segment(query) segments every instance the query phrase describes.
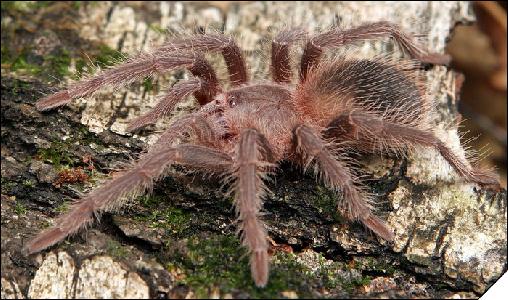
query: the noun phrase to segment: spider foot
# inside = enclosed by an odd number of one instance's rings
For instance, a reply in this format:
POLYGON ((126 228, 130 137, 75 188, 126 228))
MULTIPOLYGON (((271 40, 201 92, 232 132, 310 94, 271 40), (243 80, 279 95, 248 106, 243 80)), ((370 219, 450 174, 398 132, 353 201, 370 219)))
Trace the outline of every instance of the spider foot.
POLYGON ((474 171, 474 172, 471 176, 471 180, 479 185, 483 188, 497 192, 501 191, 501 186, 498 179, 497 175, 495 173, 488 171, 474 171))
POLYGON ((387 241, 390 242, 394 240, 394 234, 390 228, 386 225, 386 223, 379 218, 373 215, 374 214, 370 214, 366 217, 364 217, 360 219, 363 224, 371 230, 378 236, 387 241))
POLYGON ((441 65, 446 66, 450 65, 450 63, 452 59, 450 55, 446 54, 442 54, 432 53, 433 54, 428 54, 421 57, 420 60, 423 63, 435 65, 441 65))
POLYGON ((253 251, 251 255, 251 273, 257 287, 265 287, 267 283, 268 279, 269 267, 269 261, 268 254, 266 250, 261 250, 257 251, 253 251))

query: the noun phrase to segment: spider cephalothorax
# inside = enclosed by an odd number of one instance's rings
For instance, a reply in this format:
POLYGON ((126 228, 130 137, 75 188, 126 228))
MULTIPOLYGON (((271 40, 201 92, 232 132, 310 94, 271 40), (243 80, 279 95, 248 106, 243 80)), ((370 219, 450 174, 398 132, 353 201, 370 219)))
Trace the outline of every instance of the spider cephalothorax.
POLYGON ((233 179, 235 203, 244 245, 250 250, 252 275, 257 286, 263 286, 267 283, 269 264, 267 236, 265 227, 259 216, 265 187, 263 183, 264 174, 282 160, 290 160, 306 167, 312 163, 327 186, 343 194, 338 207, 342 214, 351 220, 358 220, 384 240, 393 240, 392 231, 372 212, 368 197, 354 173, 348 160, 342 155, 347 147, 363 153, 391 152, 402 155, 417 145, 435 148, 465 180, 484 185, 497 185, 497 179, 488 173, 476 170, 455 154, 435 136, 428 117, 432 106, 425 97, 423 85, 416 72, 419 63, 443 64, 447 62, 447 56, 428 53, 417 44, 412 37, 388 22, 377 22, 346 30, 332 29, 308 39, 305 31, 298 29, 282 31, 272 42, 272 82, 250 82, 242 52, 232 39, 220 34, 204 34, 171 41, 148 53, 142 53, 117 66, 88 79, 75 83, 67 89, 39 100, 36 105, 39 110, 45 110, 65 104, 76 98, 88 96, 105 86, 117 87, 147 76, 180 68, 190 71, 192 78, 175 84, 151 111, 133 121, 127 128, 132 131, 152 123, 171 112, 177 103, 192 93, 202 107, 198 111, 177 119, 132 167, 118 173, 110 180, 74 204, 69 212, 56 220, 55 226, 43 232, 25 246, 27 253, 34 253, 58 242, 93 221, 94 214, 119 208, 125 199, 145 191, 173 164, 181 164, 203 171, 224 174, 233 179), (368 60, 349 59, 345 57, 320 60, 325 48, 341 46, 360 40, 377 38, 390 35, 414 60, 395 61, 380 57, 368 60), (225 91, 220 85, 214 70, 202 55, 207 52, 221 52, 228 69, 231 87, 225 91), (307 40, 301 60, 298 83, 293 83, 289 52, 290 43, 307 40))

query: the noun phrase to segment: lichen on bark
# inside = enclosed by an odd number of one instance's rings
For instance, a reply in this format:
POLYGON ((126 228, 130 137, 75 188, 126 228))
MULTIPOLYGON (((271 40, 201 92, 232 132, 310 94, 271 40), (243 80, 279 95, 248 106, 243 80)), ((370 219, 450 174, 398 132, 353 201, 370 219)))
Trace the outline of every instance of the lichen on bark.
MULTIPOLYGON (((477 297, 506 270, 506 190, 496 193, 480 190, 476 186, 462 182, 435 151, 423 148, 406 159, 367 157, 363 163, 369 189, 377 195, 378 213, 395 231, 395 243, 388 244, 376 238, 359 225, 346 222, 335 210, 336 195, 317 183, 312 176, 284 163, 269 186, 273 193, 267 197, 264 207, 269 234, 277 245, 273 247, 271 279, 266 289, 256 289, 251 281, 245 251, 236 239, 232 203, 216 180, 189 176, 181 169, 174 169, 170 176, 157 184, 152 194, 140 197, 122 212, 103 215, 102 221, 87 232, 71 238, 41 254, 25 258, 20 252, 23 243, 37 231, 50 225, 54 217, 66 209, 66 203, 98 185, 111 170, 121 168, 154 141, 171 119, 158 123, 155 131, 132 136, 125 134, 126 123, 154 106, 156 95, 187 74, 179 72, 144 81, 116 91, 106 89, 95 96, 79 100, 64 108, 41 114, 35 110, 33 103, 43 95, 63 87, 74 79, 77 71, 91 69, 81 53, 86 52, 94 63, 102 65, 161 43, 168 35, 214 28, 236 36, 257 79, 268 76, 267 54, 269 37, 285 26, 304 25, 311 33, 336 23, 346 28, 369 21, 386 20, 399 24, 406 30, 428 34, 423 40, 433 52, 442 52, 455 23, 474 20, 469 2, 366 3, 354 2, 315 2, 179 3, 97 3, 78 4, 2 4, 2 298, 29 297, 206 297, 390 297, 477 297), (60 171, 86 169, 91 179, 85 182, 54 184, 60 171), (92 157, 93 171, 89 170, 90 162, 84 157, 92 157)), ((458 153, 463 152, 456 126, 450 125, 456 116, 455 72, 447 68, 436 66, 425 72, 430 96, 436 101, 438 113, 435 121, 439 137, 458 153)), ((356 48, 359 55, 367 57, 388 51, 401 55, 394 43, 386 40, 361 44, 356 48)), ((226 78, 220 58, 209 56, 222 78, 226 78)), ((177 116, 193 109, 194 102, 190 100, 178 107, 177 116)), ((294 47, 295 58, 302 51, 294 47)))

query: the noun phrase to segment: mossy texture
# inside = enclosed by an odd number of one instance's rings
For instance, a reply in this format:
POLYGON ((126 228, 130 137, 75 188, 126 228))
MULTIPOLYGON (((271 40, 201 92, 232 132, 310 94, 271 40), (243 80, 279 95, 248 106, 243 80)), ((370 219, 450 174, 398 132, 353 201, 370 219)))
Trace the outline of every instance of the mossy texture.
POLYGON ((315 291, 328 291, 335 295, 347 295, 359 287, 369 283, 370 277, 357 272, 350 273, 346 264, 327 260, 321 255, 311 251, 309 255, 302 255, 284 252, 278 252, 273 255, 269 282, 265 288, 257 288, 253 283, 248 262, 249 257, 245 248, 241 246, 236 236, 226 236, 210 234, 200 234, 180 241, 178 246, 168 248, 167 251, 175 254, 170 256, 166 267, 170 272, 178 273, 176 284, 188 285, 198 298, 206 298, 211 296, 215 290, 219 290, 222 297, 240 291, 252 298, 286 298, 288 294, 294 294, 301 298, 314 297, 318 296, 315 291))

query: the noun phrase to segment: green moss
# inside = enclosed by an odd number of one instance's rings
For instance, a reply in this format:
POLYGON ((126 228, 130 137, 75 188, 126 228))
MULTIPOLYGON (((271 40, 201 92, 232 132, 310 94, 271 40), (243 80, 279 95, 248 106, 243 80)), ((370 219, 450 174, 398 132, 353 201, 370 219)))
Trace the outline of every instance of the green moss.
POLYGON ((228 293, 239 287, 247 291, 253 297, 259 296, 264 294, 270 296, 274 294, 273 289, 275 285, 275 294, 279 291, 280 277, 272 273, 270 282, 266 289, 260 289, 256 288, 251 279, 250 270, 248 263, 248 256, 244 248, 240 247, 239 241, 236 237, 228 236, 218 236, 200 237, 194 236, 188 240, 186 253, 180 253, 171 263, 168 267, 177 267, 185 271, 185 275, 180 279, 178 283, 188 285, 194 292, 198 298, 205 298, 209 296, 209 291, 215 287, 219 287, 221 292, 228 293))
POLYGON ((125 54, 119 51, 113 49, 106 45, 101 45, 99 48, 99 53, 96 57, 96 63, 99 67, 104 68, 115 64, 121 61, 125 58, 125 54))
POLYGON ((239 246, 238 242, 233 238, 229 237, 219 238, 214 237, 210 239, 204 240, 194 237, 187 242, 188 251, 180 260, 185 269, 189 271, 181 282, 195 288, 198 292, 198 296, 203 296, 200 289, 205 289, 217 285, 221 285, 227 290, 232 286, 236 286, 242 278, 241 271, 238 265, 245 265, 245 259, 240 255, 234 255, 238 250, 239 246), (232 262, 234 258, 239 259, 236 265, 232 262))
POLYGON ((393 265, 389 263, 381 258, 367 257, 357 257, 359 258, 355 258, 356 269, 357 268, 363 270, 373 271, 383 273, 388 275, 392 275, 394 274, 396 270, 393 265))
MULTIPOLYGON (((343 279, 336 275, 336 269, 340 267, 338 266, 325 266, 324 264, 320 264, 320 268, 317 270, 316 275, 321 278, 322 278, 322 283, 325 288, 329 289, 333 289, 343 284, 343 279)), ((324 261, 324 256, 323 259, 324 261)))
POLYGON ((30 89, 31 86, 30 83, 18 80, 15 80, 14 79, 13 84, 11 91, 12 95, 15 96, 20 92, 26 90, 30 89))
POLYGON ((162 35, 166 35, 168 31, 165 29, 161 27, 158 24, 152 23, 150 24, 149 24, 148 28, 153 31, 157 33, 162 35))
POLYGON ((71 3, 71 7, 76 10, 79 10, 81 6, 82 7, 83 5, 83 1, 72 1, 71 3))
POLYGON ((371 276, 367 276, 369 275, 363 277, 357 278, 355 278, 350 281, 343 281, 341 285, 344 290, 349 293, 352 293, 356 288, 370 284, 371 280, 372 280, 371 276))
POLYGON ((28 73, 32 75, 37 75, 41 73, 42 69, 41 65, 34 64, 29 61, 28 57, 30 53, 30 47, 26 47, 17 55, 9 54, 5 56, 8 57, 13 61, 3 61, 2 64, 6 63, 10 64, 10 70, 14 72, 17 71, 22 71, 28 73))
POLYGON ((147 222, 149 227, 154 228, 162 228, 166 230, 168 234, 173 235, 179 235, 185 231, 190 225, 190 215, 178 208, 170 207, 171 208, 156 209, 152 210, 148 215, 144 215, 136 216, 135 219, 143 222, 147 222))
POLYGON ((113 49, 106 45, 102 45, 92 52, 88 53, 86 58, 77 58, 75 63, 77 72, 73 75, 73 79, 77 80, 82 78, 84 74, 92 74, 96 72, 97 68, 103 69, 116 64, 124 59, 125 55, 121 52, 113 49))
POLYGON ((160 204, 164 202, 165 198, 161 195, 142 195, 144 196, 140 196, 138 200, 141 205, 147 208, 157 208, 159 205, 160 204))
POLYGON ((382 270, 385 270, 386 274, 391 275, 395 274, 396 270, 394 266, 390 265, 387 266, 387 267, 382 270))
POLYGON ((145 87, 145 92, 148 92, 153 90, 154 88, 154 84, 152 79, 147 77, 147 78, 144 79, 143 83, 144 89, 145 87))
POLYGON ((45 63, 43 63, 49 71, 51 73, 61 78, 70 74, 69 69, 71 62, 71 57, 69 51, 65 49, 60 49, 57 54, 53 55, 48 55, 44 57, 45 63))
POLYGON ((42 77, 49 80, 53 80, 55 79, 60 80, 64 77, 70 74, 69 69, 71 62, 71 57, 69 51, 63 48, 58 49, 54 54, 39 57, 32 55, 32 46, 24 47, 19 53, 13 53, 6 47, 2 46, 2 68, 6 68, 12 72, 16 72, 24 74, 28 74, 34 76, 42 77), (43 62, 38 62, 40 58, 43 62))
POLYGON ((362 277, 358 279, 355 279, 352 281, 353 285, 354 285, 358 287, 362 286, 369 285, 372 280, 372 277, 368 275, 363 277, 362 277))
POLYGON ((337 194, 330 190, 320 185, 316 185, 315 196, 312 203, 315 203, 319 210, 325 214, 329 214, 335 221, 340 223, 344 223, 347 221, 341 215, 338 211, 337 204, 338 203, 337 194))
MULTIPOLYGON (((73 79, 77 80, 81 78, 83 74, 96 72, 97 67, 104 68, 115 64, 123 60, 124 54, 105 45, 100 46, 97 50, 88 54, 87 58, 77 57, 71 53, 68 49, 62 47, 57 49, 50 54, 43 56, 38 56, 33 54, 33 46, 29 45, 18 51, 11 50, 6 46, 2 45, 1 50, 1 57, 2 69, 43 78, 47 80, 60 80, 67 76, 72 76, 73 79), (74 59, 77 73, 72 75, 69 68, 74 59), (87 63, 88 59, 92 63, 87 63)), ((146 80, 145 87, 152 87, 151 82, 146 80)))
POLYGON ((183 210, 179 208, 172 206, 167 203, 167 197, 160 195, 144 195, 137 198, 140 204, 147 209, 145 213, 137 215, 134 217, 137 221, 144 222, 151 228, 161 228, 166 230, 166 233, 172 237, 180 237, 191 225, 191 215, 183 210))
POLYGON ((62 202, 59 206, 55 208, 55 211, 59 213, 64 213, 68 211, 70 206, 70 205, 69 201, 65 201, 63 202, 62 202))
POLYGON ((4 12, 17 12, 28 13, 33 12, 38 9, 51 5, 54 1, 1 1, 1 11, 4 12))
MULTIPOLYGON (((2 1, 1 5, 2 9, 2 15, 8 14, 13 16, 14 22, 6 23, 2 21, 2 34, 8 42, 3 44, 1 50, 1 55, 2 71, 6 71, 15 72, 22 75, 31 75, 45 80, 54 81, 60 81, 64 77, 69 75, 69 70, 73 57, 77 57, 68 50, 74 48, 63 45, 52 45, 56 48, 48 54, 42 55, 35 50, 41 48, 32 41, 22 43, 20 47, 15 47, 18 34, 24 39, 35 38, 33 34, 33 29, 25 29, 33 27, 40 27, 40 34, 44 35, 50 32, 59 31, 59 26, 53 27, 48 27, 44 20, 48 21, 46 17, 41 15, 39 11, 55 4, 60 5, 55 1, 2 1), (23 21, 28 15, 39 15, 41 20, 37 21, 29 26, 23 21), (38 24, 42 22, 46 24, 38 24)), ((67 13, 71 10, 78 10, 81 6, 83 2, 78 1, 68 3, 59 9, 67 13), (68 7, 71 9, 64 9, 68 7)), ((66 37, 60 36, 64 41, 66 37)))
POLYGON ((16 184, 15 182, 9 180, 5 177, 1 177, 1 193, 4 194, 10 194, 13 188, 16 184))
POLYGON ((23 184, 25 187, 32 188, 35 186, 35 182, 30 179, 27 179, 23 181, 23 184))
POLYGON ((79 144, 88 145, 92 143, 102 144, 100 140, 94 134, 89 132, 85 127, 80 125, 78 129, 73 132, 73 134, 66 139, 64 141, 61 136, 56 134, 50 137, 51 141, 51 144, 49 148, 42 148, 38 149, 38 158, 50 162, 59 170, 66 168, 71 168, 82 163, 80 157, 73 157, 71 149, 73 149, 75 144, 79 144))
POLYGON ((78 129, 73 132, 75 136, 71 137, 71 142, 78 142, 83 145, 89 145, 94 144, 96 148, 95 148, 98 152, 102 152, 106 147, 104 145, 102 140, 94 133, 89 131, 87 127, 85 126, 80 125, 78 129))
POLYGON ((119 258, 125 258, 129 253, 129 251, 118 242, 113 240, 108 240, 106 247, 106 250, 108 254, 114 257, 119 258))
POLYGON ((69 152, 69 143, 56 141, 53 141, 50 148, 42 148, 38 149, 38 155, 40 159, 50 162, 54 165, 57 170, 59 170, 65 167, 73 167, 75 162, 70 153, 69 152))
MULTIPOLYGON (((9 50, 6 45, 1 45, 1 63, 2 65, 6 64, 10 64, 12 61, 12 56, 9 50)), ((5 2, 1 2, 3 6, 3 4, 5 2)))
POLYGON ((1 1, 0 4, 1 9, 2 13, 7 12, 23 9, 25 9, 23 6, 26 4, 21 2, 23 1, 1 1), (21 3, 21 8, 20 6, 21 3))
POLYGON ((16 201, 16 203, 14 207, 14 210, 17 215, 25 215, 27 213, 27 209, 25 205, 22 203, 18 201, 16 201))
POLYGON ((345 272, 345 264, 327 261, 320 253, 310 259, 313 266, 317 258, 320 262, 318 269, 310 269, 295 254, 282 252, 277 253, 271 260, 270 277, 266 288, 257 288, 252 280, 249 265, 249 256, 245 248, 241 246, 237 237, 233 236, 202 235, 189 237, 186 243, 186 247, 176 246, 177 250, 173 249, 163 250, 167 253, 175 253, 173 257, 169 257, 166 267, 172 271, 178 270, 180 274, 177 284, 188 285, 199 299, 209 297, 212 290, 218 288, 222 296, 240 289, 248 293, 250 298, 283 298, 282 291, 293 291, 300 297, 316 297, 312 291, 327 289, 352 290, 359 285, 368 284, 370 277, 361 277, 345 279, 339 275, 345 272))

